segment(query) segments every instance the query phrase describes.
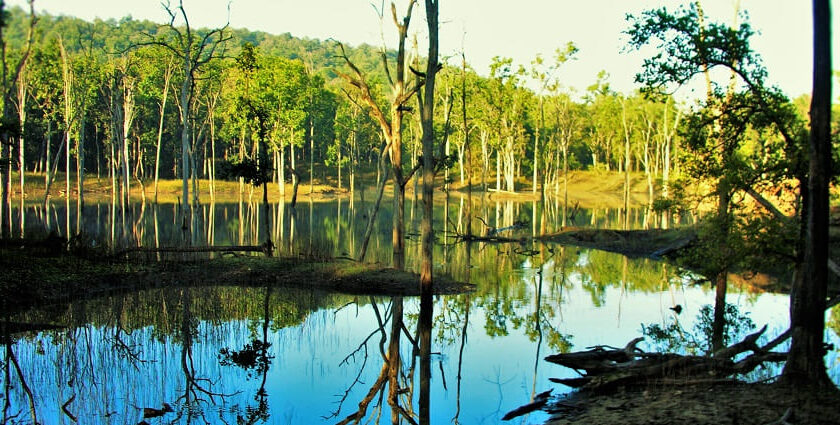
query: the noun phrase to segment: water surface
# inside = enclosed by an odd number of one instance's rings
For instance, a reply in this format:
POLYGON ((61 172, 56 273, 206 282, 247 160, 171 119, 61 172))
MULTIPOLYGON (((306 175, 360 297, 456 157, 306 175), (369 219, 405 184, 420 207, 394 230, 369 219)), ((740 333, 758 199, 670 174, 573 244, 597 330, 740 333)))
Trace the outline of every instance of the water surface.
MULTIPOLYGON (((62 329, 15 334, 2 355, 5 414, 8 423, 29 423, 34 413, 40 423, 137 423, 143 420, 143 408, 161 408, 166 402, 174 411, 146 420, 150 423, 337 423, 357 412, 383 371, 398 370, 399 395, 389 403, 387 384, 370 398, 362 423, 391 423, 392 412, 416 419, 420 402, 420 359, 417 355, 420 299, 358 297, 297 289, 220 287, 154 289, 85 301, 69 300, 50 309, 30 311, 9 319, 15 322, 61 324, 62 329), (392 344, 399 353, 398 362, 389 362, 392 344)), ((666 263, 562 245, 457 243, 456 235, 465 231, 464 202, 456 197, 436 207, 435 271, 477 284, 476 293, 433 298, 430 395, 431 423, 495 424, 507 412, 532 400, 535 394, 552 389, 556 395, 569 390, 548 380, 576 376, 576 372, 541 361, 546 355, 605 344, 620 346, 640 335, 642 324, 678 325, 684 334, 692 334, 704 305, 712 304, 714 294, 666 263), (684 309, 679 315, 668 308, 680 304, 684 309)), ((269 234, 282 253, 353 257, 360 243, 371 204, 356 198, 351 206, 347 200, 300 204, 294 210, 285 205, 270 205, 268 232, 260 205, 244 202, 197 207, 190 236, 193 245, 260 244, 269 234)), ((51 229, 63 235, 83 232, 89 240, 112 246, 168 246, 183 238, 176 205, 133 204, 122 209, 100 204, 78 209, 31 207, 24 210, 24 232, 33 233, 51 229)), ((508 226, 511 237, 555 231, 564 226, 619 228, 623 225, 622 211, 606 209, 565 212, 557 205, 488 202, 475 207, 485 223, 474 223, 475 232, 508 226)), ((787 328, 788 296, 732 288, 728 300, 759 326, 767 323, 771 337, 787 328)), ((385 199, 367 260, 390 264, 390 203, 385 199)), ((419 269, 419 209, 407 204, 407 267, 419 269)), ((634 209, 629 220, 636 228, 663 224, 662 218, 634 209)), ((830 313, 828 335, 837 344, 840 312, 830 313)), ((535 412, 511 423, 542 423, 548 416, 535 412)), ((826 357, 833 377, 838 380, 837 351, 826 357)), ((755 380, 779 372, 772 369, 756 373, 755 380)))

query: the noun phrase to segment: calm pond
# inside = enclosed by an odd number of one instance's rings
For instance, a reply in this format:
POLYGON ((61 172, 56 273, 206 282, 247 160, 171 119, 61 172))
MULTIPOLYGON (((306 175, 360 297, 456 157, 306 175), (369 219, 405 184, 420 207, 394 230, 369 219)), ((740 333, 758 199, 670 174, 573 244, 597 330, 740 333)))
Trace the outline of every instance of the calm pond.
MULTIPOLYGON (((432 329, 420 329, 420 299, 362 297, 294 289, 210 286, 157 289, 64 304, 11 317, 12 322, 58 324, 63 328, 14 334, 2 354, 4 420, 8 423, 32 423, 34 415, 41 424, 86 423, 100 424, 173 423, 251 423, 296 424, 338 423, 354 414, 362 414, 361 423, 391 423, 392 414, 417 419, 421 386, 421 359, 414 354, 418 331, 431 331, 432 345, 430 389, 431 423, 496 424, 509 411, 531 401, 535 395, 553 388, 555 396, 570 391, 548 379, 576 376, 576 372, 542 361, 546 355, 598 345, 621 346, 641 334, 642 325, 658 324, 703 341, 704 306, 713 304, 714 292, 663 262, 562 245, 456 243, 453 234, 464 231, 462 199, 453 197, 437 206, 435 270, 478 285, 474 294, 434 297, 432 304, 432 329), (389 368, 386 355, 391 348, 399 351, 399 390, 390 404, 387 381, 383 392, 375 392, 389 368), (681 315, 668 308, 682 305, 681 315)), ((46 211, 39 205, 13 210, 17 228, 30 235, 52 229, 63 235, 83 232, 90 240, 114 246, 164 246, 177 244, 182 237, 177 205, 134 204, 124 209, 93 203, 79 212, 73 203, 68 212, 63 202, 46 211)), ((373 197, 369 192, 366 200, 299 203, 295 209, 275 204, 270 205, 271 238, 282 253, 330 256, 356 256, 373 197)), ((489 202, 474 207, 489 227, 513 227, 505 236, 558 231, 562 225, 619 229, 623 224, 619 210, 564 209, 558 204, 489 202)), ((259 205, 244 203, 200 205, 193 220, 192 245, 244 245, 264 242, 267 227, 259 205)), ((758 327, 767 324, 771 338, 788 327, 788 295, 761 293, 733 286, 727 300, 758 327)), ((366 260, 390 264, 391 201, 384 199, 366 260)), ((407 200, 407 268, 418 270, 420 205, 407 200)), ((631 211, 630 222, 635 228, 664 223, 641 209, 631 211)), ((840 310, 829 312, 829 338, 839 347, 840 310)), ((514 419, 511 423, 542 423, 550 416, 538 412, 514 419)), ((833 379, 840 377, 837 350, 826 357, 833 379)), ((669 343, 649 339, 640 346, 651 350, 669 343)), ((754 379, 772 376, 777 370, 758 371, 754 379)), ((474 222, 475 231, 484 231, 485 224, 474 222)), ((751 330, 742 325, 739 335, 751 330)))

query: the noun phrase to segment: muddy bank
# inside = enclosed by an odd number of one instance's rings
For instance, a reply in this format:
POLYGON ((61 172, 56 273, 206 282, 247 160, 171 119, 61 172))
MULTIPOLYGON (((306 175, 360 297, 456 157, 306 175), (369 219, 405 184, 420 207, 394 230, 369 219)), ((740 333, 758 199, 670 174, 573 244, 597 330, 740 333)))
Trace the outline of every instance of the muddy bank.
MULTIPOLYGON (((419 275, 371 264, 362 264, 350 260, 334 259, 330 260, 249 255, 223 256, 208 259, 206 254, 181 254, 179 259, 170 254, 158 261, 152 253, 151 258, 124 258, 45 254, 29 249, 14 248, 7 245, 0 249, 0 266, 4 271, 0 280, 0 295, 5 311, 21 311, 34 306, 42 306, 73 299, 92 298, 144 289, 173 286, 223 286, 228 285, 289 287, 337 292, 356 295, 407 296, 419 295, 419 275)), ((451 294, 473 291, 474 285, 457 282, 443 276, 436 276, 434 290, 435 294, 451 294)))

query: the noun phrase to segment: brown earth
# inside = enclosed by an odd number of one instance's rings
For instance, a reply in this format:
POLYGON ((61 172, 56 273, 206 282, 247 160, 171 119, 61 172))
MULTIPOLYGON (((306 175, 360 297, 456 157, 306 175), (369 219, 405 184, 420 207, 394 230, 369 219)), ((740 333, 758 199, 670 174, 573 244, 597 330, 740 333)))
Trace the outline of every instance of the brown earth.
MULTIPOLYGON (((373 264, 365 264, 343 259, 323 259, 296 257, 267 257, 252 255, 215 254, 213 259, 206 253, 165 253, 161 260, 156 260, 157 254, 148 252, 130 254, 132 258, 96 255, 89 252, 80 255, 58 254, 43 245, 20 248, 24 242, 4 241, 0 246, 0 306, 6 311, 21 311, 33 306, 40 306, 145 289, 172 286, 223 286, 227 285, 289 287, 323 290, 357 295, 408 296, 420 295, 419 275, 373 264)), ((474 291, 474 285, 458 282, 443 276, 436 276, 433 291, 437 294, 450 294, 474 291)))
POLYGON ((776 384, 755 384, 730 383, 713 385, 688 385, 628 390, 606 395, 590 395, 575 393, 568 397, 551 401, 548 408, 555 415, 548 425, 587 424, 624 424, 628 425, 637 424, 748 425, 757 424, 840 424, 840 392, 836 389, 815 390, 791 388, 776 384))

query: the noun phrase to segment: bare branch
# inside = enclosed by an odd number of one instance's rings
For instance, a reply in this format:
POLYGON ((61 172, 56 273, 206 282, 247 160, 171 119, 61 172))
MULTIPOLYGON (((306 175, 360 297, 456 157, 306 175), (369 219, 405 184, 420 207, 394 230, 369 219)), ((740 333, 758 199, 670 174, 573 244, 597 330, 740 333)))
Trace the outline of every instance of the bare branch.
POLYGON ((372 92, 363 75, 359 69, 349 58, 342 43, 336 42, 341 51, 340 58, 344 59, 345 63, 353 72, 353 76, 348 75, 340 71, 336 71, 338 75, 350 84, 358 89, 363 101, 369 106, 374 117, 378 122, 384 133, 388 135, 390 141, 390 123, 374 99, 372 92))

